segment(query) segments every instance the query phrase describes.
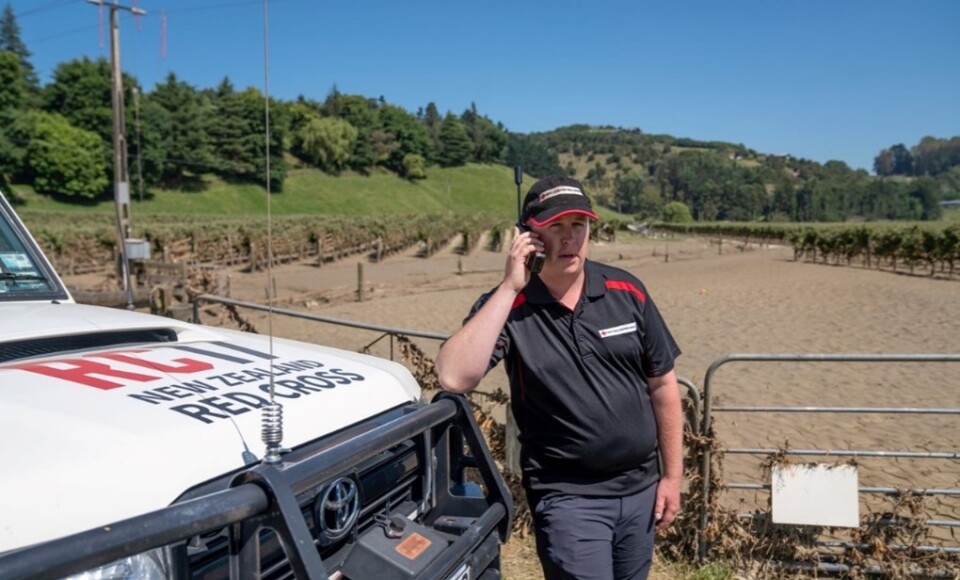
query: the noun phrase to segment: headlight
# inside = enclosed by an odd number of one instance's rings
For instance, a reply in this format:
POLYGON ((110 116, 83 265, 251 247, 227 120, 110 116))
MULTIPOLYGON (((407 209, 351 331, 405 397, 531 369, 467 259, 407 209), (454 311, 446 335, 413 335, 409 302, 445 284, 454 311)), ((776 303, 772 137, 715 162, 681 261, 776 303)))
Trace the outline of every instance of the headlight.
POLYGON ((67 577, 63 580, 165 580, 171 577, 173 571, 171 552, 168 547, 163 547, 119 560, 95 569, 67 577))

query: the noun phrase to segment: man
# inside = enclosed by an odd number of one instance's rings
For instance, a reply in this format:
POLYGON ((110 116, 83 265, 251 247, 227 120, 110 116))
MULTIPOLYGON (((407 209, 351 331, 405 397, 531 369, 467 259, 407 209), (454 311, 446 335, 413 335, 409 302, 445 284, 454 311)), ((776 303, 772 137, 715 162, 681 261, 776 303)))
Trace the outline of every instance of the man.
POLYGON ((475 388, 487 371, 504 359, 510 383, 512 407, 520 432, 523 483, 533 515, 538 553, 546 578, 642 579, 647 577, 652 559, 654 530, 669 526, 679 510, 682 473, 682 415, 674 362, 680 352, 643 284, 629 272, 587 260, 591 220, 598 219, 579 181, 552 175, 535 182, 525 197, 520 223, 531 229, 515 236, 500 284, 477 301, 462 328, 443 344, 436 362, 440 382, 445 390, 464 394, 475 388), (534 274, 525 265, 528 255, 541 251, 547 256, 541 272, 534 274))

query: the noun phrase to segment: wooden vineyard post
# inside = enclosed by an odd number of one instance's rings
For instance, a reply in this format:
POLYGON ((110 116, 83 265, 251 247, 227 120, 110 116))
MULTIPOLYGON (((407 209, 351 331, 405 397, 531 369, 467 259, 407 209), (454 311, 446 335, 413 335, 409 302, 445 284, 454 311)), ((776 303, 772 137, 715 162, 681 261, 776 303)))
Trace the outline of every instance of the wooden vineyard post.
POLYGON ((357 293, 358 297, 358 301, 360 302, 364 301, 364 287, 363 280, 364 278, 363 265, 362 261, 357 263, 358 287, 357 293))

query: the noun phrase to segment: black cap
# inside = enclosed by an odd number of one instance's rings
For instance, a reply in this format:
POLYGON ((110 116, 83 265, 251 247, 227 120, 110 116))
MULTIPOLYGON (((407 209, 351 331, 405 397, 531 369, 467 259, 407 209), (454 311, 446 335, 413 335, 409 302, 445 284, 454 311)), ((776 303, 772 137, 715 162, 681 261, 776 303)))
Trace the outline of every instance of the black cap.
POLYGON ((597 214, 593 211, 591 202, 585 194, 581 183, 571 178, 558 175, 550 175, 539 180, 531 186, 525 198, 522 211, 521 222, 529 222, 533 225, 541 227, 565 215, 574 214, 584 215, 593 220, 599 220, 597 214))

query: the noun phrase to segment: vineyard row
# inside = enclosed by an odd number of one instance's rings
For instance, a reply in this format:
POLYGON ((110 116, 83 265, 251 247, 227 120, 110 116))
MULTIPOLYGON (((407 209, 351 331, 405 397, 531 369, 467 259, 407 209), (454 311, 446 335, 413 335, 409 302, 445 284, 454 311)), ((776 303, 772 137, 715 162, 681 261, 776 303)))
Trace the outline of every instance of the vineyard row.
POLYGON ((794 258, 817 262, 850 265, 857 263, 870 268, 890 268, 896 271, 903 269, 915 274, 919 267, 932 277, 938 274, 947 277, 954 277, 960 260, 960 224, 925 224, 921 225, 871 224, 843 225, 828 224, 818 225, 732 224, 659 224, 656 229, 677 234, 730 238, 761 244, 788 243, 794 248, 794 258))
MULTIPOLYGON (((368 253, 376 261, 417 244, 424 245, 423 257, 429 257, 457 235, 462 235, 466 246, 463 251, 471 251, 485 230, 501 230, 505 225, 484 216, 440 216, 432 215, 384 219, 356 217, 285 216, 275 219, 269 227, 261 220, 226 218, 170 218, 165 216, 142 218, 135 234, 149 244, 151 259, 165 263, 183 263, 192 266, 217 267, 243 265, 252 272, 265 269, 271 252, 275 264, 314 258, 319 265, 359 253, 368 253)), ((23 217, 58 270, 66 274, 79 274, 108 271, 114 267, 119 251, 116 225, 106 216, 83 216, 79 219, 71 214, 27 214, 23 217)))

